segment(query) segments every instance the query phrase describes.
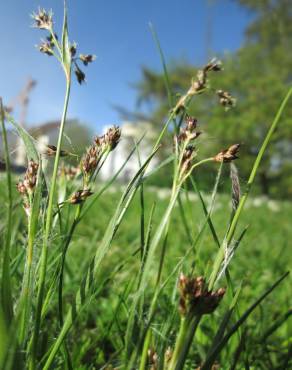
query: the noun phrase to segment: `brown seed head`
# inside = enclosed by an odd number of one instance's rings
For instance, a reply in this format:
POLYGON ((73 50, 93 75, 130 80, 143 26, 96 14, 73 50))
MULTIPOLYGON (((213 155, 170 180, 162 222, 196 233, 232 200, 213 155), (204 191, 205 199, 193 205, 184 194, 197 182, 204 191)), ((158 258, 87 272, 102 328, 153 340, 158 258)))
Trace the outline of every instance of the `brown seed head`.
POLYGON ((100 148, 99 148, 95 145, 93 145, 89 147, 86 154, 82 160, 81 163, 81 168, 83 172, 86 176, 90 176, 93 174, 97 167, 99 159, 100 159, 100 148))
POLYGON ((70 198, 69 201, 70 203, 76 205, 74 204, 79 204, 83 202, 90 196, 94 193, 89 190, 91 189, 82 189, 84 190, 79 190, 74 193, 70 198))
POLYGON ((205 67, 204 66, 204 71, 208 72, 210 71, 219 72, 217 71, 222 71, 222 62, 219 60, 215 58, 213 58, 210 62, 209 61, 205 67))
POLYGON ((74 72, 76 76, 78 83, 81 84, 85 82, 85 77, 86 77, 84 72, 79 68, 77 64, 75 64, 75 68, 74 72))
POLYGON ((225 293, 225 289, 221 288, 215 291, 208 291, 208 288, 204 278, 200 276, 196 278, 184 276, 182 273, 179 279, 179 289, 180 295, 179 308, 182 315, 186 315, 190 313, 194 315, 199 315, 210 314, 216 309, 219 304, 225 293))
POLYGON ((81 54, 80 53, 79 58, 83 63, 86 67, 89 63, 92 63, 95 59, 96 57, 94 55, 88 54, 81 54))
POLYGON ((225 149, 218 153, 213 159, 217 162, 222 162, 227 163, 239 158, 238 157, 237 154, 238 154, 240 146, 240 144, 235 144, 226 149, 225 149))
POLYGON ((121 129, 117 126, 113 125, 115 126, 110 127, 104 135, 103 138, 104 145, 111 151, 115 149, 119 142, 121 137, 121 129))
POLYGON ((16 186, 17 186, 17 191, 22 195, 26 195, 27 193, 27 191, 26 187, 22 181, 19 181, 16 186))
POLYGON ((48 42, 42 42, 38 47, 40 52, 48 55, 51 56, 53 55, 53 52, 51 44, 48 42))
POLYGON ((32 160, 30 160, 24 177, 23 185, 25 186, 28 193, 33 193, 37 180, 37 174, 39 165, 35 162, 32 160))
POLYGON ((32 17, 35 22, 34 26, 35 28, 44 29, 50 30, 53 24, 52 19, 53 14, 52 11, 47 12, 45 9, 38 8, 38 13, 34 13, 33 12, 32 17))
MULTIPOLYGON (((53 145, 48 145, 46 151, 46 155, 49 156, 55 156, 57 151, 57 147, 53 145)), ((69 154, 68 152, 64 150, 60 150, 60 156, 63 157, 67 156, 69 154)))
POLYGON ((231 107, 235 106, 236 101, 235 97, 234 99, 229 92, 221 90, 217 90, 217 95, 219 98, 219 102, 223 107, 227 108, 231 108, 231 107))

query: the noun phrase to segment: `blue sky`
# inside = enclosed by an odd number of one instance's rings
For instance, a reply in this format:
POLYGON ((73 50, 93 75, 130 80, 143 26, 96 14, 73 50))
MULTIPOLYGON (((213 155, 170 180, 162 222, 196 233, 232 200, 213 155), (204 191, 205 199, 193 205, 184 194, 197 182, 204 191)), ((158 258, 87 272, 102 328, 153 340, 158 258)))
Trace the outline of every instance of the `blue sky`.
MULTIPOLYGON (((249 15, 232 0, 89 0, 68 0, 69 14, 70 40, 78 42, 78 52, 96 54, 97 60, 86 69, 87 81, 86 85, 80 86, 74 82, 68 115, 90 125, 97 133, 104 124, 119 123, 120 118, 111 105, 118 105, 130 110, 135 108, 136 92, 130 85, 138 81, 141 76, 141 66, 145 65, 160 70, 160 60, 149 29, 149 21, 153 24, 158 34, 165 56, 168 61, 182 57, 192 63, 199 64, 206 62, 206 38, 210 40, 210 45, 215 55, 239 48, 244 39, 244 30, 249 20, 249 15), (213 24, 207 37, 208 22, 213 24)), ((30 76, 38 82, 32 94, 27 119, 29 126, 60 117, 63 102, 64 80, 62 72, 56 60, 38 52, 35 46, 44 35, 44 31, 33 29, 30 14, 40 6, 53 11, 57 30, 62 23, 62 0, 41 1, 29 0, 9 0, 2 3, 0 17, 0 41, 1 49, 0 70, 0 93, 6 103, 16 96, 30 76)))

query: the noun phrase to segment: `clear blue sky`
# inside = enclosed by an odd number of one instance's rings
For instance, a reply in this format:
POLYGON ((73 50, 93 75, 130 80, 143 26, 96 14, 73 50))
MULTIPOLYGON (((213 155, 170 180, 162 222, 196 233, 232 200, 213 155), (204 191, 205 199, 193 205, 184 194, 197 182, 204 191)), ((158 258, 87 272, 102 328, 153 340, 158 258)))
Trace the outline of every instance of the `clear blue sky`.
MULTIPOLYGON (((167 61, 182 57, 191 62, 198 64, 206 62, 206 41, 208 18, 212 24, 210 36, 211 46, 215 54, 236 50, 244 41, 244 30, 249 20, 249 15, 232 0, 73 0, 68 0, 70 33, 72 41, 77 41, 80 52, 96 54, 97 60, 86 69, 87 84, 82 86, 73 84, 69 113, 69 117, 75 117, 88 124, 97 132, 103 124, 119 123, 119 117, 112 107, 113 103, 131 110, 135 107, 136 91, 129 85, 138 81, 141 75, 141 66, 145 65, 160 70, 160 63, 156 48, 151 35, 148 24, 152 22, 157 32, 167 61)), ((24 85, 29 76, 37 80, 38 84, 31 95, 27 122, 32 125, 59 118, 62 106, 64 89, 64 79, 60 68, 56 60, 38 52, 35 46, 44 35, 44 31, 33 29, 30 14, 40 6, 49 9, 53 9, 56 26, 60 26, 62 21, 62 0, 45 0, 41 1, 31 0, 9 0, 1 3, 0 24, 0 42, 1 48, 0 71, 0 94, 7 103, 15 96, 24 85)))

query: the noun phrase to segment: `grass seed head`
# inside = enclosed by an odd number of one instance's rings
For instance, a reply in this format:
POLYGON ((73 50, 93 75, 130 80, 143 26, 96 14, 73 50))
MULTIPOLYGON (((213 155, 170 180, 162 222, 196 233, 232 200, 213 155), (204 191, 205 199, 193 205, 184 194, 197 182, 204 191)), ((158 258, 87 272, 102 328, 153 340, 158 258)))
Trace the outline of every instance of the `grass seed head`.
POLYGON ((85 82, 86 75, 85 74, 78 66, 75 62, 75 67, 74 72, 78 82, 80 85, 85 82))
POLYGON ((77 191, 70 197, 69 201, 70 203, 75 205, 84 202, 87 198, 93 194, 94 193, 89 190, 91 189, 82 189, 77 191))
POLYGON ((89 63, 92 63, 95 59, 96 58, 95 55, 89 54, 81 54, 80 53, 79 58, 83 63, 86 67, 89 63))
POLYGON ((47 42, 43 41, 38 47, 38 48, 40 52, 45 54, 49 56, 52 56, 53 54, 53 50, 51 45, 50 42, 47 42))
POLYGON ((52 27, 53 23, 52 18, 53 14, 52 11, 47 11, 44 9, 39 8, 37 13, 33 13, 32 16, 32 17, 35 22, 33 26, 36 28, 50 30, 52 27))
POLYGON ((190 314, 195 316, 200 315, 209 314, 213 313, 219 304, 225 293, 225 289, 221 288, 215 291, 209 291, 206 283, 204 278, 201 276, 195 278, 191 277, 188 277, 181 273, 179 280, 179 289, 180 295, 179 308, 182 315, 185 316, 190 314))
POLYGON ((110 151, 114 150, 118 144, 120 140, 121 136, 121 130, 118 126, 114 125, 115 126, 110 127, 101 139, 103 142, 106 148, 110 151))
MULTIPOLYGON (((52 156, 52 157, 56 155, 57 149, 57 147, 53 145, 47 145, 46 153, 44 153, 48 156, 52 156)), ((68 152, 64 150, 60 150, 60 157, 64 157, 68 155, 69 154, 68 152)))
POLYGON ((227 109, 235 106, 236 102, 236 99, 232 97, 230 93, 226 91, 222 90, 218 90, 216 91, 218 98, 219 96, 219 103, 224 107, 227 109))
POLYGON ((228 163, 234 160, 239 158, 237 155, 239 151, 240 145, 241 144, 235 144, 226 149, 225 149, 218 153, 213 159, 217 162, 221 162, 228 163))

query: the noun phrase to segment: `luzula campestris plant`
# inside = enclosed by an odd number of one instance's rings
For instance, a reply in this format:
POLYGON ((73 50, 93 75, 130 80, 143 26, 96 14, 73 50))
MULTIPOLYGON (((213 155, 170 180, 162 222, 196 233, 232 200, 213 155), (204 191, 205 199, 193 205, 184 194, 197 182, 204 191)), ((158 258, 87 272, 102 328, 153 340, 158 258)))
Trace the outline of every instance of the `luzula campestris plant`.
MULTIPOLYGON (((47 266, 48 250, 54 212, 54 202, 59 163, 60 158, 63 152, 61 148, 62 147, 63 135, 66 121, 68 104, 69 100, 71 84, 71 73, 73 68, 79 84, 85 81, 85 75, 78 65, 78 61, 82 61, 85 66, 95 58, 92 56, 87 56, 85 64, 83 54, 76 58, 76 44, 70 43, 68 35, 67 14, 65 7, 63 26, 61 38, 60 39, 54 30, 53 13, 40 8, 38 12, 31 14, 34 21, 34 27, 49 32, 46 36, 46 41, 43 41, 39 47, 40 51, 50 56, 54 56, 60 63, 65 73, 66 89, 63 112, 60 124, 57 147, 50 148, 50 154, 54 154, 54 163, 53 172, 49 189, 48 202, 45 217, 45 222, 43 240, 43 244, 40 263, 38 287, 37 301, 35 317, 35 324, 31 344, 29 347, 30 365, 31 370, 35 369, 37 358, 42 308, 45 291, 45 286, 47 266)), ((86 196, 83 193, 83 198, 86 196)))

